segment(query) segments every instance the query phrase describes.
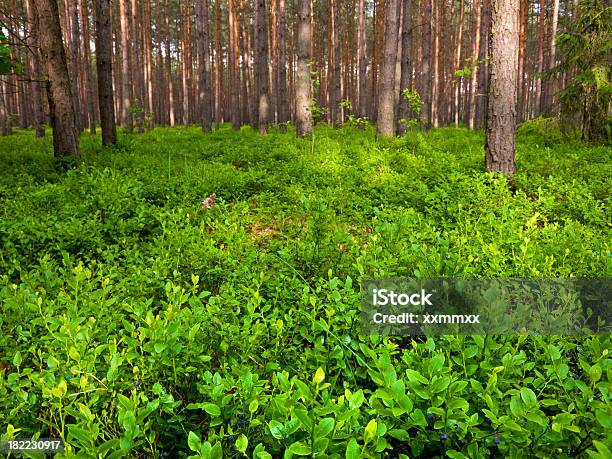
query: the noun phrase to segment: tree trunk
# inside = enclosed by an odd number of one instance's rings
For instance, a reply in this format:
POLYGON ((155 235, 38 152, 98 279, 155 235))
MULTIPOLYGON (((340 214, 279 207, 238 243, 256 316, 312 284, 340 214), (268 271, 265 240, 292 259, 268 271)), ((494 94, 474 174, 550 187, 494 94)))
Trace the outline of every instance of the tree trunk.
POLYGON ((483 4, 479 45, 480 50, 479 57, 481 64, 478 79, 478 85, 479 89, 482 93, 476 103, 475 127, 480 130, 484 125, 488 96, 487 92, 489 75, 489 63, 488 59, 489 53, 489 38, 491 26, 490 11, 492 0, 483 0, 483 4))
POLYGON ((538 51, 537 72, 538 74, 536 86, 536 100, 537 114, 541 113, 544 105, 543 101, 544 99, 543 94, 544 90, 543 85, 543 80, 540 73, 544 70, 544 47, 546 31, 545 12, 546 3, 545 0, 540 0, 539 5, 539 14, 538 19, 539 23, 538 46, 538 51))
MULTIPOLYGON (((460 5, 459 20, 457 36, 455 46, 455 50, 454 71, 461 70, 461 52, 463 35, 464 9, 464 0, 461 0, 460 5)), ((456 128, 459 126, 460 108, 460 91, 463 78, 457 78, 455 82, 454 95, 454 124, 456 128)))
POLYGON ((256 57, 257 58, 256 71, 256 77, 259 94, 258 113, 258 126, 260 134, 266 134, 269 122, 269 104, 268 83, 269 79, 268 70, 268 44, 267 15, 266 0, 256 0, 255 25, 256 57))
POLYGON ((200 114, 203 132, 210 132, 212 120, 211 113, 211 85, 210 77, 211 73, 209 45, 209 31, 208 0, 196 0, 195 8, 196 20, 197 45, 199 64, 199 92, 200 114))
POLYGON ((331 51, 332 59, 330 63, 331 78, 330 104, 331 124, 337 126, 341 123, 340 109, 341 97, 341 57, 339 37, 340 30, 339 25, 339 16, 337 0, 330 0, 331 40, 331 51))
POLYGON ((296 131, 298 137, 303 137, 312 133, 312 115, 310 110, 311 96, 311 87, 309 63, 311 30, 310 5, 309 0, 300 0, 300 10, 297 43, 297 65, 295 106, 296 118, 296 131))
POLYGON ((117 140, 114 101, 114 95, 112 83, 112 41, 110 11, 110 0, 94 0, 94 9, 96 29, 95 36, 96 58, 96 65, 98 85, 98 95, 101 127, 102 131, 102 144, 107 145, 116 144, 117 140))
POLYGON ((476 111, 476 107, 479 88, 478 83, 478 76, 480 64, 478 61, 478 57, 480 53, 480 44, 479 40, 481 25, 481 0, 474 0, 475 3, 473 8, 475 11, 475 27, 472 46, 472 72, 470 78, 469 114, 468 125, 470 129, 475 129, 476 111))
MULTIPOLYGON (((40 57, 37 44, 38 40, 38 34, 37 23, 35 15, 35 8, 33 0, 27 0, 27 11, 28 21, 30 28, 28 38, 29 36, 30 55, 31 71, 33 80, 32 85, 33 121, 35 129, 35 133, 36 137, 41 138, 45 136, 44 121, 44 110, 42 94, 40 57)), ((2 104, 4 105, 4 100, 2 100, 2 104)))
MULTIPOLYGON (((358 36, 358 76, 357 74, 358 82, 357 86, 358 90, 358 97, 357 112, 360 117, 366 116, 367 93, 366 95, 366 81, 367 64, 366 55, 366 4, 365 0, 359 0, 358 36)), ((412 0, 408 0, 409 3, 412 0)))
POLYGON ((80 36, 78 12, 76 5, 76 0, 66 0, 66 20, 68 27, 69 46, 68 47, 70 54, 68 64, 73 102, 77 132, 82 132, 82 121, 81 106, 79 92, 78 78, 80 74, 79 69, 79 58, 80 36))
MULTIPOLYGON (((236 63, 238 58, 236 54, 236 47, 235 43, 236 39, 235 32, 235 7, 234 2, 237 0, 228 0, 228 56, 230 103, 230 116, 233 128, 237 130, 240 129, 239 110, 239 100, 238 95, 239 87, 238 82, 237 67, 236 63)), ((267 55, 265 61, 267 63, 267 55)))
POLYGON ((498 1, 494 0, 491 5, 492 21, 490 40, 490 76, 488 92, 488 98, 485 165, 488 171, 501 172, 507 175, 513 174, 516 170, 515 161, 515 145, 518 63, 519 19, 519 0, 508 0, 498 1))
POLYGON ((174 102, 174 88, 172 70, 172 60, 170 43, 171 41, 171 36, 169 22, 169 0, 164 1, 165 16, 164 14, 165 38, 166 69, 166 78, 168 85, 167 89, 168 95, 169 119, 170 126, 174 126, 176 121, 174 102))
POLYGON ((40 41, 40 46, 47 72, 48 80, 48 95, 52 116, 54 152, 56 158, 67 156, 79 156, 78 136, 73 101, 72 97, 65 50, 63 45, 57 0, 35 0, 34 3, 36 8, 40 41))
POLYGON ((380 79, 381 85, 377 120, 377 130, 380 135, 387 136, 392 136, 395 132, 395 73, 397 56, 399 4, 399 0, 388 0, 386 12, 386 30, 380 79))
POLYGON ((122 125, 127 132, 132 132, 133 128, 132 105, 132 84, 131 61, 131 54, 130 50, 131 46, 130 19, 130 0, 119 0, 120 10, 121 43, 122 53, 122 90, 123 94, 122 115, 122 125))
MULTIPOLYGON (((95 110, 93 81, 91 65, 90 31, 89 30, 89 18, 87 4, 85 0, 78 0, 79 15, 81 19, 81 28, 83 32, 82 49, 82 65, 84 77, 84 92, 85 96, 88 116, 90 133, 96 136, 96 117, 95 110)), ((112 46, 112 36, 110 33, 110 24, 109 22, 108 46, 112 46)))
POLYGON ((424 5, 422 45, 422 51, 421 82, 422 84, 421 95, 423 107, 422 114, 422 124, 424 129, 429 129, 431 126, 431 117, 432 91, 433 87, 431 81, 430 74, 432 54, 431 55, 432 33, 432 4, 433 0, 423 0, 424 5))
MULTIPOLYGON (((411 87, 411 75, 412 71, 411 64, 412 26, 412 0, 403 0, 402 15, 402 39, 401 70, 400 85, 399 92, 403 91, 411 87)), ((399 118, 405 120, 405 122, 400 122, 397 129, 398 135, 404 135, 406 132, 406 123, 410 116, 408 104, 407 100, 400 94, 398 113, 399 118)))
POLYGON ((281 132, 286 132, 286 123, 289 119, 287 93, 287 84, 286 80, 287 76, 286 67, 286 21, 285 0, 278 0, 278 41, 277 45, 278 49, 278 55, 277 59, 278 65, 278 84, 277 82, 278 94, 279 120, 281 132))
MULTIPOLYGON (((559 4, 559 0, 552 0, 552 15, 550 23, 549 42, 548 70, 553 69, 556 65, 556 46, 555 42, 556 38, 558 22, 559 4)), ((555 85, 555 78, 551 75, 549 75, 546 80, 546 90, 545 92, 546 98, 544 102, 544 113, 550 113, 553 109, 553 104, 555 85)))

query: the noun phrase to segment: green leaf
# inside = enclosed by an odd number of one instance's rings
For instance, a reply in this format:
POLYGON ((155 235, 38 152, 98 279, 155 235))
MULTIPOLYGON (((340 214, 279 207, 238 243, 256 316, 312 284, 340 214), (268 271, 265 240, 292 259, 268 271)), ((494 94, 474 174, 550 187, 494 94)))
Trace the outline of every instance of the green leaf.
POLYGON ((606 429, 612 429, 612 416, 610 413, 603 410, 597 410, 595 411, 595 415, 600 424, 606 429))
POLYGON ((347 445, 345 456, 346 459, 359 459, 360 455, 360 449, 358 444, 355 438, 351 438, 347 445))
POLYGON ((422 374, 417 371, 410 369, 409 368, 406 372, 408 378, 412 383, 412 381, 417 382, 423 384, 428 384, 429 380, 422 375, 422 374))
POLYGON ((295 414, 295 415, 305 428, 310 430, 312 427, 313 421, 310 417, 307 410, 303 409, 294 409, 293 413, 295 414))
POLYGON ((537 398, 535 394, 531 389, 527 388, 522 388, 520 394, 522 399, 528 409, 537 408, 539 407, 539 402, 538 404, 537 398))
POLYGON ((518 396, 512 396, 510 402, 510 410, 512 414, 516 417, 520 417, 522 416, 524 412, 521 401, 520 400, 518 396))
POLYGON ((284 430, 284 425, 279 422, 275 420, 271 420, 268 425, 271 433, 273 437, 277 439, 281 439, 283 438, 284 430))
POLYGON ((612 457, 612 454, 607 446, 603 443, 599 441, 595 440, 593 440, 593 444, 597 449, 600 454, 604 457, 608 458, 612 457))
POLYGON ((19 368, 21 366, 22 360, 21 352, 19 351, 17 351, 14 356, 13 359, 13 365, 17 368, 19 368))
POLYGON ((221 411, 218 405, 217 405, 213 403, 204 403, 203 405, 202 403, 202 408, 210 415, 214 417, 217 417, 221 415, 221 411))
POLYGON ((388 432, 388 434, 392 437, 402 441, 409 441, 410 437, 407 431, 403 429, 393 429, 388 432))
POLYGON ((444 364, 445 360, 445 358, 443 354, 438 354, 432 358, 428 367, 428 371, 430 375, 439 372, 442 368, 444 364))
POLYGON ((254 399, 249 405, 249 412, 251 413, 255 413, 257 410, 259 406, 259 403, 257 399, 254 399))
POLYGON ((313 452, 310 446, 306 445, 302 442, 299 442, 299 441, 294 443, 288 448, 290 451, 292 453, 299 456, 304 456, 309 455, 313 452))
POLYGON ((242 434, 237 438, 236 443, 236 447, 238 451, 244 454, 245 454, 246 451, 248 446, 248 441, 247 437, 243 434, 242 434))
POLYGON ((316 427, 314 434, 315 438, 323 438, 328 436, 332 431, 334 427, 335 423, 333 418, 328 417, 321 420, 316 427))
POLYGON ((377 427, 377 423, 375 419, 371 419, 367 425, 364 431, 364 439, 366 444, 375 439, 376 435, 377 427))
POLYGON ((188 435, 188 445, 191 450, 195 452, 199 452, 200 451, 202 446, 201 441, 198 435, 191 431, 190 431, 188 435))
POLYGON ((313 382, 315 385, 319 384, 323 382, 325 378, 325 373, 323 369, 319 367, 316 371, 313 377, 313 382))
POLYGON ((87 447, 92 445, 93 440, 89 432, 85 430, 74 425, 68 425, 68 430, 70 435, 74 438, 78 440, 82 446, 87 447))

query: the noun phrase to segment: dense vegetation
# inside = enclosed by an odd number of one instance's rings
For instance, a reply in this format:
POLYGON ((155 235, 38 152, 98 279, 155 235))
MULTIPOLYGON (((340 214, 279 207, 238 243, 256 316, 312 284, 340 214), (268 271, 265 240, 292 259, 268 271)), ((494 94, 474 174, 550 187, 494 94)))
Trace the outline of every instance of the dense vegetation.
POLYGON ((91 457, 278 457, 306 456, 329 457, 610 457, 612 426, 610 337, 462 336, 391 338, 361 335, 359 320, 359 280, 365 276, 480 276, 610 276, 610 149, 561 138, 552 122, 540 119, 522 125, 517 140, 517 173, 511 180, 484 172, 482 133, 459 129, 444 129, 376 142, 373 129, 317 127, 313 141, 275 132, 263 138, 248 127, 236 132, 228 127, 204 136, 198 128, 158 128, 142 135, 120 135, 119 147, 102 149, 90 135, 81 137, 82 158, 78 169, 56 172, 49 138, 37 139, 26 130, 0 140, 0 436, 62 437, 67 445, 66 456, 91 457))

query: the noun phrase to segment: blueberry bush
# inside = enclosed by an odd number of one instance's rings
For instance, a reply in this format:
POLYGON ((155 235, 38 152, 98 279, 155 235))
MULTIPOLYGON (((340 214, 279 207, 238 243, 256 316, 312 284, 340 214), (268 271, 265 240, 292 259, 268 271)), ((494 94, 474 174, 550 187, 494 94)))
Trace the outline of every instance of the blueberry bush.
POLYGON ((36 140, 30 131, 18 131, 0 143, 0 438, 60 437, 66 445, 57 458, 222 458, 375 458, 612 457, 611 336, 495 336, 383 337, 362 335, 359 319, 361 278, 397 276, 430 277, 610 277, 610 204, 611 150, 543 132, 536 123, 522 126, 518 138, 518 174, 510 181, 484 172, 483 134, 460 129, 440 129, 402 139, 376 140, 372 126, 317 127, 315 140, 296 140, 293 131, 262 136, 247 128, 237 132, 226 127, 205 136, 196 128, 158 128, 145 134, 122 135, 117 149, 101 149, 98 139, 83 134, 81 164, 65 173, 55 171, 49 138, 36 140))

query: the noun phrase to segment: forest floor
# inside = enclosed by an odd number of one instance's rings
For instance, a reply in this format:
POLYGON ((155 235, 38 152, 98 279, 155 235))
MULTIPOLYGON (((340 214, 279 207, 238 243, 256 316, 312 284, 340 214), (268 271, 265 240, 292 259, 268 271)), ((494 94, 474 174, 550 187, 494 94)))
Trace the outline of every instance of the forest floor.
POLYGON ((376 141, 373 129, 317 127, 313 141, 274 131, 264 138, 248 127, 238 132, 225 127, 206 136, 194 128, 159 128, 143 134, 121 135, 118 148, 103 149, 98 139, 82 134, 82 160, 77 168, 61 174, 54 169, 50 136, 36 140, 30 130, 0 138, 0 427, 0 436, 14 427, 26 435, 61 436, 72 450, 95 455, 111 451, 143 457, 178 457, 190 450, 211 458, 223 447, 224 456, 280 457, 284 454, 356 457, 441 456, 453 449, 471 457, 520 456, 527 446, 535 456, 576 457, 589 453, 605 455, 612 436, 610 336, 584 338, 449 336, 411 340, 361 336, 359 328, 359 280, 368 277, 610 277, 612 151, 607 146, 590 146, 544 130, 536 122, 521 126, 517 140, 517 173, 512 182, 484 171, 483 134, 449 127, 400 139, 376 141))

